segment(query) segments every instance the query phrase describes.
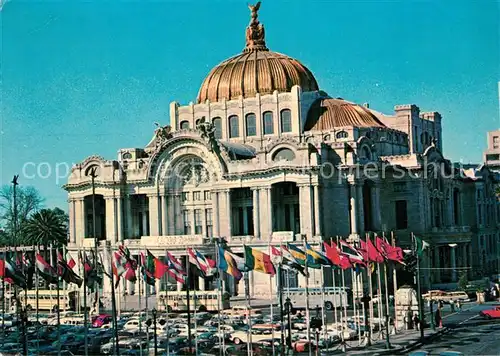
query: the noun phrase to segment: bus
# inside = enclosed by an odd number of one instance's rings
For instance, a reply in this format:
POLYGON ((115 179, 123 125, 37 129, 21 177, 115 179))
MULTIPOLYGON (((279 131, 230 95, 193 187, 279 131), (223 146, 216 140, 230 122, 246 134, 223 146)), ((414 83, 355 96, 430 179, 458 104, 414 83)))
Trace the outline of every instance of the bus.
MULTIPOLYGON (((219 309, 223 310, 229 308, 229 294, 225 293, 221 299, 219 308, 219 300, 220 294, 218 290, 212 290, 210 291, 190 291, 190 301, 189 306, 191 311, 194 311, 196 305, 196 310, 201 312, 210 311, 218 311, 219 309)), ((186 291, 167 291, 169 292, 162 291, 158 293, 157 300, 158 310, 170 312, 175 311, 187 311, 187 298, 186 291)))
MULTIPOLYGON (((61 310, 71 310, 75 311, 79 299, 79 292, 75 290, 59 290, 59 304, 57 300, 57 290, 51 290, 38 290, 38 309, 44 311, 56 311, 58 307, 61 310)), ((25 291, 20 291, 19 297, 23 307, 25 304, 28 311, 37 309, 37 290, 28 290, 25 295, 25 291)))
MULTIPOLYGON (((309 304, 309 308, 322 307, 324 298, 324 306, 326 310, 332 310, 336 307, 345 306, 350 307, 353 303, 353 297, 351 289, 346 287, 326 287, 322 288, 308 288, 309 304)), ((290 288, 283 291, 283 298, 290 298, 290 302, 295 309, 306 309, 306 288, 290 288)))

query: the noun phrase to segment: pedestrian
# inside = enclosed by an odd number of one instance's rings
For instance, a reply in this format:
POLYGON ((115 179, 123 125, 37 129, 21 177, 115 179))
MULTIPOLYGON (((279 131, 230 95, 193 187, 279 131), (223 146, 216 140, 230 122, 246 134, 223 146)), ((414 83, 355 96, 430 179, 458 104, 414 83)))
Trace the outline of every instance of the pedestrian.
POLYGON ((408 307, 407 310, 405 318, 407 327, 407 330, 412 329, 413 329, 413 314, 410 307, 408 307))
POLYGON ((455 304, 454 300, 451 300, 450 303, 450 308, 452 313, 455 312, 455 304))
POLYGON ((413 317, 413 321, 415 329, 418 331, 420 327, 420 320, 417 314, 416 313, 413 317))
POLYGON ((442 327, 441 308, 437 308, 435 312, 435 325, 438 327, 442 327))
POLYGON ((461 310, 461 304, 460 300, 457 300, 456 305, 457 312, 460 312, 461 310))

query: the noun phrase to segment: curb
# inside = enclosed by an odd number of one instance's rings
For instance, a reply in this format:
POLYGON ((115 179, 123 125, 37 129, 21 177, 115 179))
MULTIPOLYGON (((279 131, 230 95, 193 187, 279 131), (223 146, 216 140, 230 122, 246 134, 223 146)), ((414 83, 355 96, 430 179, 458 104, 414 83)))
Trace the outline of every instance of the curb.
POLYGON ((406 346, 402 348, 401 352, 405 352, 405 353, 413 350, 442 335, 446 333, 451 330, 450 328, 446 327, 444 327, 444 328, 431 335, 427 336, 429 337, 424 338, 424 342, 419 340, 409 344, 406 346))

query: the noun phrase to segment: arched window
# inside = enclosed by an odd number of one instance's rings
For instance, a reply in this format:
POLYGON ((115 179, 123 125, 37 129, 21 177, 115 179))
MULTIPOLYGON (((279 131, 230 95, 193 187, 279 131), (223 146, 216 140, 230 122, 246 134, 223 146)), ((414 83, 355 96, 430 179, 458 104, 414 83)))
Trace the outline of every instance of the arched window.
POLYGON ((217 118, 213 118, 212 122, 215 129, 215 133, 214 134, 216 139, 222 139, 222 119, 219 117, 215 117, 217 118))
POLYGON ((288 109, 283 109, 280 114, 281 128, 281 132, 283 133, 290 132, 292 131, 291 118, 291 111, 288 109))
POLYGON ((132 159, 132 154, 130 152, 126 152, 122 155, 122 159, 132 159))
POLYGON ((269 111, 263 113, 263 121, 264 135, 272 134, 274 133, 273 124, 273 113, 269 111))
POLYGON ((256 136, 256 118, 255 114, 251 113, 250 113, 246 115, 246 136, 256 136))
POLYGON ((336 134, 336 138, 339 139, 346 138, 348 137, 348 133, 345 131, 341 131, 337 133, 336 134))
POLYGON ((295 155, 293 151, 291 149, 287 148, 281 148, 275 153, 273 157, 273 161, 292 161, 295 159, 295 155))
POLYGON ((182 121, 180 124, 180 128, 181 130, 184 129, 189 129, 189 122, 187 121, 182 121))
POLYGON ((234 115, 233 115, 229 117, 229 126, 230 138, 239 137, 239 120, 238 116, 234 115))

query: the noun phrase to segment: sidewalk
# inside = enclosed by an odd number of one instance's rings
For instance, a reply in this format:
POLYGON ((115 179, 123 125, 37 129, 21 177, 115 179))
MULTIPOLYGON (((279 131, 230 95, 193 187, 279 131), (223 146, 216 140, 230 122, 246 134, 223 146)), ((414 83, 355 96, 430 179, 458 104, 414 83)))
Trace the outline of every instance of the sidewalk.
MULTIPOLYGON (((380 355, 387 355, 404 354, 420 346, 422 343, 420 339, 420 331, 414 330, 403 330, 394 335, 390 335, 390 341, 391 349, 386 349, 386 339, 379 339, 379 333, 372 335, 372 346, 357 346, 360 344, 356 341, 351 341, 347 342, 348 345, 346 353, 352 355, 369 355, 373 356, 380 355)), ((444 328, 438 328, 434 331, 431 329, 424 329, 424 338, 425 342, 431 341, 434 338, 446 332, 448 330, 445 326, 444 328)), ((340 349, 332 351, 328 354, 338 354, 342 353, 340 349)))

